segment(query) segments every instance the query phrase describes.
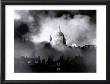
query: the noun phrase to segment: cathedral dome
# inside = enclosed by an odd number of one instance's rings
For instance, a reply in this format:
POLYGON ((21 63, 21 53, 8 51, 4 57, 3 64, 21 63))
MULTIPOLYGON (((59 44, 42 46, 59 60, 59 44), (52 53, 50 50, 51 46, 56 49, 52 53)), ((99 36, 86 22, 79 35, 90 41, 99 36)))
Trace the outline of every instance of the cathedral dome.
POLYGON ((53 45, 54 44, 62 44, 66 45, 66 40, 63 33, 61 31, 59 26, 59 30, 55 35, 53 39, 53 41, 52 38, 49 40, 51 41, 52 39, 53 45))

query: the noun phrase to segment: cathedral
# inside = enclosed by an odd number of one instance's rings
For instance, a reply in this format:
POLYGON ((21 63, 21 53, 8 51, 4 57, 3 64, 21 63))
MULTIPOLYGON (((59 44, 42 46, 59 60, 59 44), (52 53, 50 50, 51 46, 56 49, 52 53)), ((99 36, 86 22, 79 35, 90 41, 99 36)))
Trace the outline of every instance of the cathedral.
POLYGON ((66 45, 66 40, 64 35, 61 31, 60 27, 59 26, 59 31, 52 37, 50 34, 50 41, 51 45, 56 45, 54 46, 61 45, 66 45))

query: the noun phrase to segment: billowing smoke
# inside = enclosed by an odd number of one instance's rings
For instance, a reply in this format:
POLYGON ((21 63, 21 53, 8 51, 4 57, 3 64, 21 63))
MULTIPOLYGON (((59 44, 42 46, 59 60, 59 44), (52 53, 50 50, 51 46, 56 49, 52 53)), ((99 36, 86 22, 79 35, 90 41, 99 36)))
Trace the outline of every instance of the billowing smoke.
MULTIPOLYGON (((15 24, 15 40, 17 39, 21 39, 19 41, 15 41, 15 54, 20 50, 23 50, 20 48, 18 51, 19 46, 18 48, 17 45, 25 45, 29 47, 21 46, 21 47, 27 51, 28 54, 21 52, 23 56, 24 55, 31 56, 31 52, 32 53, 33 57, 35 55, 40 55, 43 57, 47 56, 46 58, 50 55, 55 55, 55 53, 60 50, 60 54, 57 52, 58 54, 59 55, 72 56, 70 57, 77 55, 80 53, 81 53, 80 49, 78 49, 72 50, 66 47, 59 47, 59 50, 58 47, 56 51, 54 49, 55 48, 47 49, 41 47, 45 44, 42 44, 43 41, 45 41, 49 42, 50 38, 50 34, 51 35, 53 40, 54 38, 54 34, 59 31, 59 26, 64 35, 65 36, 67 45, 69 46, 75 43, 76 44, 79 46, 88 45, 96 45, 96 11, 94 10, 16 10, 15 13, 15 18, 14 16, 15 24), (35 52, 27 48, 31 48, 30 47, 30 44, 34 45, 35 52), (31 43, 25 43, 19 42, 23 40, 26 39, 26 42, 33 42, 31 43), (29 50, 31 51, 29 54, 29 50), (35 54, 33 55, 33 52, 35 54), (78 54, 74 54, 77 53, 79 53, 78 54)), ((56 56, 52 56, 55 57, 56 59, 56 56)), ((17 57, 19 57, 18 55, 17 57)))
POLYGON ((76 43, 78 45, 91 44, 95 45, 96 43, 96 31, 95 16, 96 15, 95 10, 90 10, 86 11, 82 10, 76 11, 77 10, 73 11, 71 10, 66 11, 62 10, 57 11, 57 10, 42 11, 34 10, 28 11, 30 10, 16 10, 15 13, 15 24, 18 24, 16 28, 20 25, 23 23, 25 23, 29 28, 29 32, 27 32, 29 35, 31 41, 35 43, 45 41, 49 41, 50 35, 51 35, 55 36, 53 34, 58 31, 59 25, 61 29, 61 30, 64 34, 67 42, 67 45, 72 45, 70 44, 76 43), (19 24, 20 22, 21 24, 19 24))

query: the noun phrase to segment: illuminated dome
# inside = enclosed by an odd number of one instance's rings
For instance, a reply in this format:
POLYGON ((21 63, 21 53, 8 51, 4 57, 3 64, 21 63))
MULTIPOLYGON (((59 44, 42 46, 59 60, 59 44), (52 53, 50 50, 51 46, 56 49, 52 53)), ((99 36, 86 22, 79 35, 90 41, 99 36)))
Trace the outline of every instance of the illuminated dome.
POLYGON ((52 44, 56 45, 57 44, 61 44, 66 45, 66 40, 63 33, 61 31, 59 26, 59 30, 52 39, 52 36, 50 41, 52 41, 52 44))

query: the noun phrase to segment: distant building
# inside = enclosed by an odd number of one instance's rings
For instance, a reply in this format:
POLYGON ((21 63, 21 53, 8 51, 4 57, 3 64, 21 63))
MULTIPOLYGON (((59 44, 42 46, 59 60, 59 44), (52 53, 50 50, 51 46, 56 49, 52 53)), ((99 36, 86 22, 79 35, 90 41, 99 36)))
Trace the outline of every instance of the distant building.
POLYGON ((75 44, 70 45, 73 47, 78 47, 77 44, 73 43, 75 44))
POLYGON ((82 47, 89 48, 95 48, 97 46, 95 45, 85 45, 82 47))

